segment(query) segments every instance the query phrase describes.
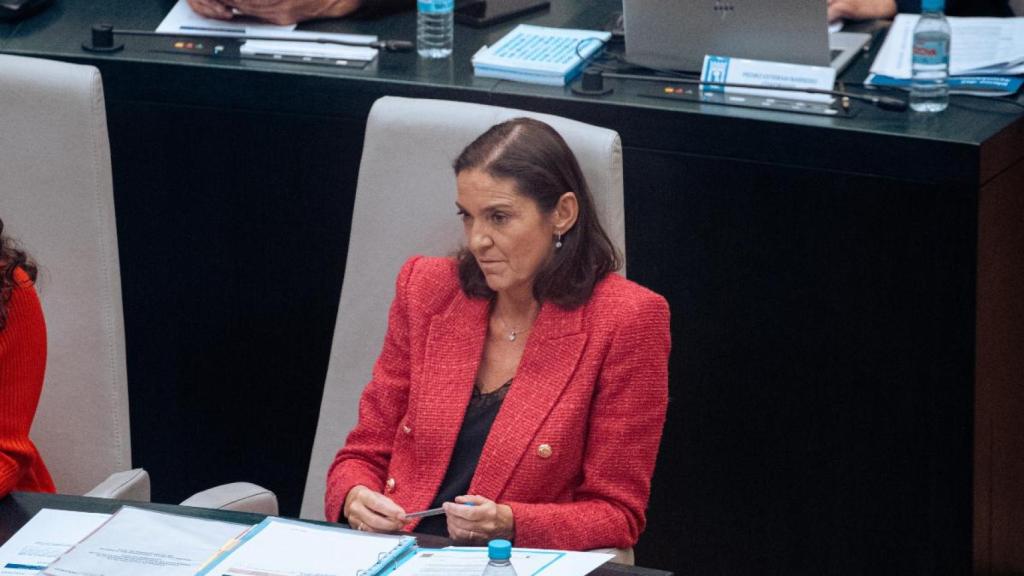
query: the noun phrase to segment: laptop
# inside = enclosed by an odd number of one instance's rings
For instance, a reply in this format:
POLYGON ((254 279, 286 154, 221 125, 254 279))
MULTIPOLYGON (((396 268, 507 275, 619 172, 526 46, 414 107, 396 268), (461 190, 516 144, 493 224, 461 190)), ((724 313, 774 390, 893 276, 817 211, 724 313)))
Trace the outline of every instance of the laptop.
POLYGON ((625 35, 625 59, 631 63, 648 67, 696 72, 701 70, 705 54, 831 67, 840 73, 849 65, 871 38, 870 34, 844 32, 828 33, 826 0, 623 0, 623 23, 625 35))

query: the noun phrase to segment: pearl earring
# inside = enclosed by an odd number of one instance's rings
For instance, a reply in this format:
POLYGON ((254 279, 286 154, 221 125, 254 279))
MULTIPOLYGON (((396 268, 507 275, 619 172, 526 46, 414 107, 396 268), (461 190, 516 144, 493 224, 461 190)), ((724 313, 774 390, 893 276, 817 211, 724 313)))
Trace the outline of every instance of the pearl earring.
POLYGON ((560 233, 556 233, 556 238, 555 247, 556 249, 560 249, 563 245, 562 240, 562 234, 560 233))

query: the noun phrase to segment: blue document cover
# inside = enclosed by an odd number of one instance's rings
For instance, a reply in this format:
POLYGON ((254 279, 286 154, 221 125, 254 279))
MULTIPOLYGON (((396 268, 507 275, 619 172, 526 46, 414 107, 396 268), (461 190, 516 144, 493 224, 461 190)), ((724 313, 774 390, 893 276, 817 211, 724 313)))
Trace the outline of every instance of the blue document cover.
POLYGON ((544 27, 529 25, 519 25, 495 44, 481 49, 473 57, 474 72, 476 76, 558 86, 565 85, 580 73, 587 59, 601 50, 610 36, 609 32, 544 27))
MULTIPOLYGON (((1017 93, 1024 82, 1024 78, 1012 76, 949 76, 948 81, 951 94, 969 94, 987 96, 1008 96, 1017 93)), ((871 86, 892 87, 910 90, 911 79, 897 78, 872 73, 865 81, 865 85, 871 86)))

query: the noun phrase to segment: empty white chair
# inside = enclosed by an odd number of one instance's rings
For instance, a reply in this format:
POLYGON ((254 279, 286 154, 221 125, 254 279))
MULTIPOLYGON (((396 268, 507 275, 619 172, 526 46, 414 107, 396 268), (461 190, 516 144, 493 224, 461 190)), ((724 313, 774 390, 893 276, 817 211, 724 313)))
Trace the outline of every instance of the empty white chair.
MULTIPOLYGON (((44 387, 31 434, 60 492, 141 501, 150 500, 149 475, 142 469, 132 469, 123 311, 110 156, 102 82, 97 68, 46 60, 0 55, 0 211, 8 231, 41 267, 37 287, 47 324, 48 352, 44 387)), ((278 511, 274 494, 248 483, 227 484, 194 496, 185 502, 189 505, 247 511, 278 511)))
POLYGON ((49 469, 60 492, 92 495, 140 500, 149 500, 149 478, 143 470, 132 470, 120 274, 105 110, 101 78, 96 68, 51 61, 0 55, 0 210, 9 231, 41 266, 37 288, 45 314, 48 336, 48 353, 44 388, 31 435, 49 469))

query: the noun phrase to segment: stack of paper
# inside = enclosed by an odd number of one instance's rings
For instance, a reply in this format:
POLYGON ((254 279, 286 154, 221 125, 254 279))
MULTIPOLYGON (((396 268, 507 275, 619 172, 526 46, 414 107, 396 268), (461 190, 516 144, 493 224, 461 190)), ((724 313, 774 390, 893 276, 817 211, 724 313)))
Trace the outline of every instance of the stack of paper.
MULTIPOLYGON (((952 33, 950 48, 950 91, 999 95, 1015 93, 1024 81, 1013 76, 1024 74, 1024 18, 970 18, 948 17, 952 33)), ((865 83, 883 86, 910 87, 913 29, 919 18, 916 14, 899 14, 894 20, 884 43, 871 67, 871 74, 865 83)))
POLYGON ((474 74, 481 77, 505 79, 531 83, 559 86, 566 84, 581 72, 587 58, 599 51, 610 37, 609 32, 541 27, 529 25, 519 25, 491 47, 484 47, 473 56, 474 74))
POLYGON ((343 66, 350 61, 357 62, 368 62, 374 59, 377 53, 376 49, 367 47, 345 46, 333 44, 308 42, 268 41, 249 40, 244 43, 240 49, 240 55, 261 58, 306 61, 322 61, 343 66))
POLYGON ((41 576, 134 576, 142 574, 149 576, 192 576, 226 545, 246 532, 251 526, 177 515, 130 507, 123 507, 99 527, 42 570, 41 576))
POLYGON ((334 525, 315 524, 271 517, 254 526, 160 512, 125 506, 113 515, 43 509, 0 548, 0 576, 255 576, 295 576, 299 574, 315 574, 319 576, 374 576, 388 572, 414 549, 415 539, 411 536, 364 533, 334 525))
MULTIPOLYGON (((124 506, 114 515, 43 509, 0 548, 0 576, 355 576, 378 576, 386 574, 397 576, 479 576, 488 562, 486 547, 453 547, 437 550, 416 548, 413 536, 358 532, 341 526, 269 517, 255 526, 243 525, 124 506)), ((519 575, 583 576, 612 558, 611 554, 513 548, 511 561, 519 575)))

